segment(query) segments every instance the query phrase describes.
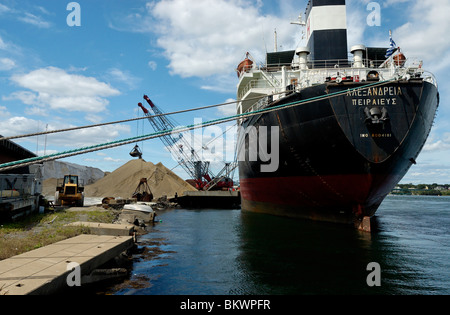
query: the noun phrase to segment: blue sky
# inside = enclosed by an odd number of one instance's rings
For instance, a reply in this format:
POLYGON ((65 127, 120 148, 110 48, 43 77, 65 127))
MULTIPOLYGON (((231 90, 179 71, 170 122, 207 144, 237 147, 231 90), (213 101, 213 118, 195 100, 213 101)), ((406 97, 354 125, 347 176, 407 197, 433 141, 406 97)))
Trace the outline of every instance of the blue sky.
MULTIPOLYGON (((307 0, 165 0, 155 1, 133 0, 79 0, 81 25, 70 27, 67 22, 69 0, 0 0, 0 134, 7 136, 39 131, 72 127, 139 117, 137 104, 145 93, 166 112, 221 103, 234 99, 237 81, 235 69, 248 50, 258 61, 264 62, 265 51, 273 51, 273 31, 277 28, 279 49, 292 49, 302 44, 301 28, 290 24, 306 7, 307 0)), ((381 26, 369 26, 367 22, 367 6, 374 1, 347 0, 348 40, 349 47, 359 43, 375 47, 387 47, 389 43, 389 30, 393 29, 394 39, 408 57, 416 57, 424 61, 424 68, 434 73, 440 85, 441 103, 437 119, 429 140, 418 161, 402 182, 450 183, 450 106, 448 100, 450 93, 450 83, 446 82, 450 66, 450 43, 448 39, 450 0, 427 1, 413 0, 379 0, 381 26)), ((147 121, 131 123, 16 141, 34 153, 52 153, 150 133, 152 129, 147 121)), ((133 145, 69 158, 68 162, 97 167, 105 171, 112 171, 127 162, 133 145)), ((144 159, 156 163, 161 162, 171 169, 177 165, 160 141, 156 139, 139 144, 144 152, 144 159)), ((193 124, 196 117, 205 121, 233 113, 233 106, 174 116, 179 124, 193 124)), ((186 179, 186 174, 179 167, 174 170, 186 179)), ((204 141, 209 142, 211 133, 204 136, 204 141)), ((221 126, 224 132, 229 127, 221 126)))

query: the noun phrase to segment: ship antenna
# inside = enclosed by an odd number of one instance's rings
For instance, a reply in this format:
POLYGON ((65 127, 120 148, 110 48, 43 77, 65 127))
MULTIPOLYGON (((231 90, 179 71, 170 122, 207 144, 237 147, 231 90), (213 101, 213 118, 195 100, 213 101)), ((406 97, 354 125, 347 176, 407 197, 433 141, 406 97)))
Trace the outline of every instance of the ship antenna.
POLYGON ((302 15, 301 13, 298 17, 297 21, 292 21, 291 24, 297 25, 306 26, 306 22, 304 21, 303 20, 302 15))
MULTIPOLYGON (((301 13, 300 14, 297 19, 296 21, 293 21, 289 24, 298 25, 304 27, 306 27, 306 23, 303 19, 303 17, 301 13)), ((302 33, 302 38, 299 40, 301 41, 305 39, 305 32, 303 28, 302 33)))

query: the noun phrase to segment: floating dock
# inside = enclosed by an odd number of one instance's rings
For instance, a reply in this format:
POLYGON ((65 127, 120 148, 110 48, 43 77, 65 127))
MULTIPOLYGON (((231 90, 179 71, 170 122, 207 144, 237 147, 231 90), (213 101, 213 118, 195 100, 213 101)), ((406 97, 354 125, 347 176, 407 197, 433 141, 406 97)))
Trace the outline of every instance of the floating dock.
POLYGON ((241 202, 240 191, 190 191, 184 193, 183 196, 172 199, 169 201, 178 203, 181 207, 185 208, 189 208, 202 209, 209 208, 218 209, 216 208, 225 209, 239 209, 241 202))
POLYGON ((1 261, 0 262, 0 295, 46 295, 55 294, 68 287, 67 277, 74 271, 68 266, 74 263, 79 264, 81 276, 89 275, 96 269, 128 250, 134 246, 133 236, 81 235, 76 237, 66 240, 35 250, 1 261))

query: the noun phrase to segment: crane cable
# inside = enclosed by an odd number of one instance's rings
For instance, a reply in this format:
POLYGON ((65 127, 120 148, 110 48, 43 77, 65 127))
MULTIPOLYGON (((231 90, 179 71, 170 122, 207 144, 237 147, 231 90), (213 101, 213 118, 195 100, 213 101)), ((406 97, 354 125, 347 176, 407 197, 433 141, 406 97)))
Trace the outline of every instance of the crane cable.
MULTIPOLYGON (((137 121, 146 119, 149 117, 145 116, 144 117, 140 117, 110 122, 96 124, 76 127, 69 128, 63 129, 32 133, 28 134, 12 136, 8 137, 0 137, 0 141, 7 140, 11 140, 30 137, 59 133, 79 130, 105 126, 125 123, 137 121)), ((155 118, 163 116, 168 116, 178 114, 208 109, 225 106, 237 103, 241 101, 232 101, 224 103, 195 108, 166 113, 151 116, 155 118)), ((269 96, 273 96, 286 93, 287 92, 279 92, 268 95, 269 96)), ((248 99, 249 101, 254 100, 258 100, 262 97, 256 97, 248 99)))
POLYGON ((184 127, 180 127, 161 131, 146 135, 111 142, 62 152, 40 157, 36 157, 2 164, 0 164, 0 171, 4 171, 8 170, 40 163, 89 153, 113 148, 134 143, 137 141, 145 141, 176 133, 181 133, 193 130, 207 127, 254 116, 272 112, 322 100, 329 99, 347 94, 354 91, 368 89, 375 86, 380 86, 399 81, 398 78, 369 84, 360 87, 315 97, 304 100, 266 108, 248 113, 239 114, 202 123, 195 124, 184 127))

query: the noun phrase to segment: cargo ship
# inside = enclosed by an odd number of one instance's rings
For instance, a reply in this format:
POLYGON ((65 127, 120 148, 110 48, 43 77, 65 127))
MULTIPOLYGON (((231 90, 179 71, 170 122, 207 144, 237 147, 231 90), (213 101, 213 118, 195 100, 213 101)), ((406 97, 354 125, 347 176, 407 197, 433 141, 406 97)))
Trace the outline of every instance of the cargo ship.
POLYGON ((371 228, 370 220, 386 197, 415 163, 430 133, 439 104, 438 86, 435 77, 424 69, 422 61, 406 57, 391 37, 390 47, 378 48, 355 45, 347 52, 346 0, 309 0, 303 21, 297 22, 306 28, 306 46, 292 50, 267 53, 265 64, 258 65, 248 53, 237 69, 239 80, 237 88, 237 111, 240 115, 238 141, 240 183, 242 210, 288 217, 348 224, 367 231, 371 228))

